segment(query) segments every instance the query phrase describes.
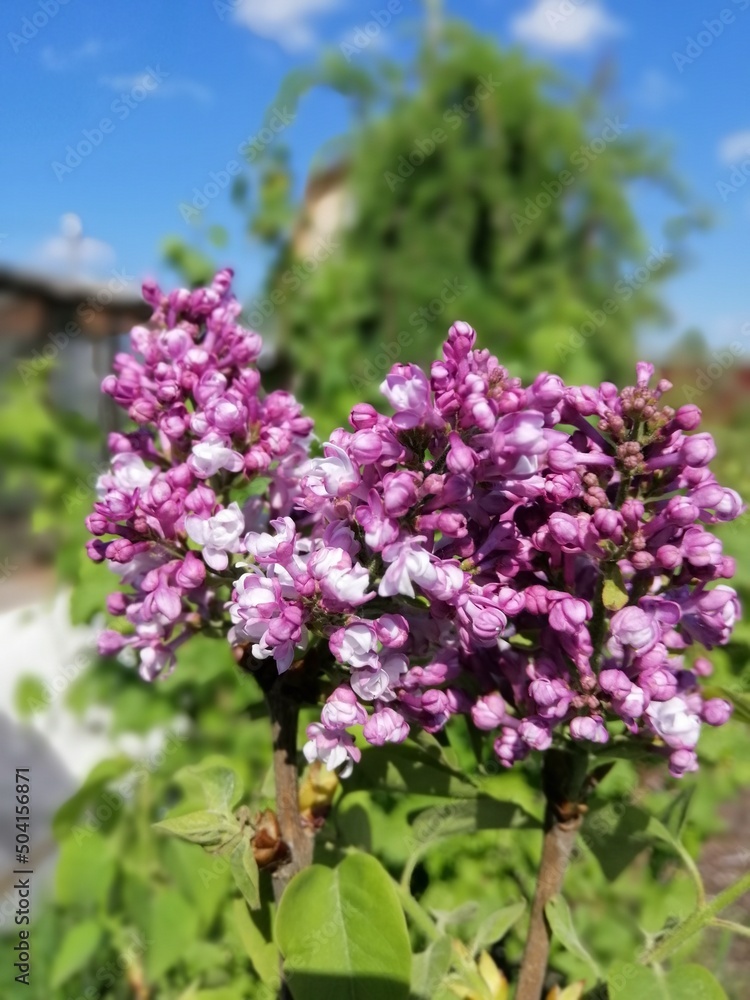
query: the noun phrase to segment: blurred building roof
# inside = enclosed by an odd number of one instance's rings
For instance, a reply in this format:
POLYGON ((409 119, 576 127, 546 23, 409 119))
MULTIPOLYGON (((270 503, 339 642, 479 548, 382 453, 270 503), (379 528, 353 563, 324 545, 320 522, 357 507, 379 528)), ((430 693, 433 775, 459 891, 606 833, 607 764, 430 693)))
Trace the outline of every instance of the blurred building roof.
POLYGON ((33 339, 45 336, 71 321, 75 322, 86 336, 93 337, 109 336, 126 330, 136 323, 149 319, 151 309, 140 297, 138 291, 117 277, 104 281, 62 278, 40 274, 29 270, 0 265, 0 337, 12 336, 33 339))

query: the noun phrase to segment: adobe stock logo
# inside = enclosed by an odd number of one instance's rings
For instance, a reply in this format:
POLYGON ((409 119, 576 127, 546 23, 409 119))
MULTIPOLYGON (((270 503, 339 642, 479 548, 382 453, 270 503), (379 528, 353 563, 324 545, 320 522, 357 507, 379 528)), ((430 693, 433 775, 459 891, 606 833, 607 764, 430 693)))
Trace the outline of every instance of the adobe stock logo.
MULTIPOLYGON (((683 73, 686 66, 692 65, 724 32, 726 28, 734 23, 736 19, 735 11, 728 7, 724 7, 713 19, 704 19, 700 29, 695 35, 686 38, 686 48, 682 51, 675 51, 672 55, 673 61, 679 72, 683 73)), ((732 0, 733 5, 743 12, 750 6, 750 0, 732 0)))
MULTIPOLYGON (((51 165, 52 170, 58 181, 62 181, 70 174, 105 141, 105 137, 116 130, 116 121, 109 117, 102 117, 94 127, 82 130, 80 138, 74 144, 68 144, 61 159, 54 160, 51 165)), ((110 112, 120 121, 126 120, 161 84, 171 73, 158 67, 148 66, 129 90, 121 93, 110 105, 110 112)))
POLYGON ((511 212, 511 218, 517 233, 539 220, 542 215, 564 192, 569 187, 575 183, 578 175, 582 175, 597 158, 629 127, 627 123, 621 121, 619 116, 607 118, 599 135, 592 138, 570 154, 569 163, 578 170, 576 175, 568 168, 561 169, 557 176, 544 181, 535 196, 526 198, 522 212, 511 212))
POLYGON ((8 32, 7 38, 13 52, 17 55, 21 48, 34 39, 39 33, 69 0, 40 0, 37 10, 29 16, 24 17, 21 23, 19 32, 8 32))
POLYGON ((362 25, 357 26, 349 38, 341 43, 339 47, 347 62, 351 61, 352 57, 367 48, 391 22, 394 16, 403 12, 404 8, 402 0, 388 0, 387 6, 380 9, 373 9, 369 11, 371 19, 362 25))

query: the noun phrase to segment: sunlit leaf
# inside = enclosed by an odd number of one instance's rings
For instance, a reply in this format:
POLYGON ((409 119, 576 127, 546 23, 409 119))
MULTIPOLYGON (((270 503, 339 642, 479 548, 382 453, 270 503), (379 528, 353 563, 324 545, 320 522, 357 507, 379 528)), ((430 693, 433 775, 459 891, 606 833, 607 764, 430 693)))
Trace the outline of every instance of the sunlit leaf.
POLYGON ((214 847, 227 842, 237 835, 241 828, 237 821, 223 813, 209 810, 201 810, 166 819, 154 824, 154 828, 161 832, 171 834, 189 842, 206 847, 214 847))
POLYGON ((408 1000, 411 971, 411 952, 405 920, 398 896, 389 875, 373 857, 362 854, 348 855, 335 869, 314 865, 297 874, 284 892, 277 915, 276 936, 284 958, 285 973, 290 979, 295 1000, 319 1000, 346 996, 348 1000, 408 1000))

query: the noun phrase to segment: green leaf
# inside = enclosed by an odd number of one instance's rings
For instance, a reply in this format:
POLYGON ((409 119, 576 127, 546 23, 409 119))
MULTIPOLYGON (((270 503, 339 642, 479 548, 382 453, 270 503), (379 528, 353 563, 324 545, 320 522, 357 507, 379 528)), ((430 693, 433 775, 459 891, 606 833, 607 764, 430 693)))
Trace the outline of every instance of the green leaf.
POLYGON ((612 571, 611 577, 605 580, 603 587, 602 596, 603 603, 606 608, 611 611, 618 611, 628 603, 629 597, 619 568, 615 566, 612 571))
POLYGON ((566 901, 561 895, 556 895, 545 905, 545 913, 553 934, 563 946, 567 950, 578 957, 590 967, 596 980, 602 977, 598 965, 580 941, 574 927, 570 910, 566 901))
POLYGON ((653 749, 645 744, 641 745, 631 740, 615 741, 592 748, 591 752, 594 765, 597 767, 604 763, 615 762, 622 760, 641 760, 649 757, 653 758, 653 749))
POLYGON ((707 968, 694 964, 681 966, 673 969, 665 975, 659 974, 652 969, 638 964, 618 960, 611 968, 607 977, 607 984, 610 996, 614 999, 622 996, 624 1000, 628 1000, 632 997, 638 1000, 727 1000, 726 993, 707 968))
POLYGON ((455 760, 457 769, 467 774, 476 772, 478 763, 481 759, 485 745, 484 734, 471 725, 466 716, 458 715, 451 720, 451 725, 446 727, 445 734, 450 746, 450 751, 455 760))
POLYGON ((539 822, 528 814, 520 805, 510 802, 505 802, 486 796, 469 800, 459 800, 425 810, 417 815, 413 822, 411 841, 413 848, 402 873, 402 884, 408 887, 417 864, 434 843, 446 837, 471 834, 479 830, 508 828, 539 827, 539 822))
POLYGON ((279 982, 279 952, 274 942, 265 939, 249 913, 245 901, 241 899, 235 899, 233 903, 233 924, 257 975, 263 983, 277 989, 279 982))
POLYGON ((248 904, 252 909, 256 909, 260 906, 259 883, 259 873, 250 842, 243 838, 233 850, 230 859, 231 871, 236 884, 242 893, 248 904))
POLYGON ((264 991, 260 993, 250 992, 256 984, 250 982, 246 976, 239 979, 235 979, 230 983, 224 986, 205 989, 199 989, 197 984, 193 984, 185 993, 181 994, 178 1000, 236 1000, 247 997, 259 997, 263 1000, 267 1000, 267 995, 264 991))
POLYGON ((224 857, 201 857, 197 846, 179 837, 159 837, 159 853, 170 884, 181 892, 196 907, 202 931, 210 927, 231 896, 233 884, 230 868, 224 857))
POLYGON ((200 810, 160 821, 152 825, 156 830, 177 836, 184 840, 207 847, 215 847, 225 843, 238 835, 240 831, 240 826, 237 820, 220 812, 205 810, 200 810))
POLYGON ((413 821, 412 830, 413 837, 417 844, 424 845, 440 838, 470 833, 485 829, 499 829, 538 828, 541 824, 517 803, 501 801, 490 797, 483 796, 470 800, 464 800, 430 808, 416 815, 413 821))
POLYGON ((199 764, 182 768, 174 777, 190 789, 194 787, 200 792, 209 810, 228 813, 241 796, 241 784, 235 770, 225 758, 211 757, 199 764))
POLYGON ((109 840, 85 827, 80 827, 73 830, 71 838, 62 844, 56 870, 56 899, 63 906, 104 906, 117 869, 112 846, 109 840))
POLYGON ((157 979, 179 962, 183 955, 187 953, 198 932, 198 916, 191 904, 177 891, 171 888, 162 890, 155 895, 151 912, 149 943, 147 954, 147 971, 150 979, 157 979))
POLYGON ((405 794, 418 794, 457 798, 475 798, 480 791, 460 773, 422 749, 412 745, 402 744, 397 746, 375 747, 363 750, 362 759, 347 782, 347 790, 371 790, 374 786, 383 791, 405 794))
POLYGON ((633 962, 617 961, 611 967, 607 976, 607 984, 609 996, 615 998, 646 1000, 665 1000, 666 995, 659 980, 653 970, 633 962))
POLYGON ((191 247, 179 236, 172 235, 164 238, 161 245, 164 256, 168 263, 182 273, 191 286, 210 284, 211 276, 215 271, 215 267, 211 259, 205 254, 191 247))
POLYGON ((696 785, 690 785, 683 789, 671 799, 662 817, 663 824, 673 837, 679 838, 685 825, 687 817, 696 789, 696 785))
POLYGON ((446 748, 437 738, 434 734, 429 733, 424 730, 419 730, 409 738, 409 742, 404 746, 416 745, 431 757, 439 761, 450 769, 455 769, 456 766, 455 755, 451 748, 446 748))
POLYGON ((680 840, 658 819, 649 815, 648 820, 647 833, 652 837, 669 845, 680 858, 695 884, 700 902, 706 898, 701 875, 694 860, 680 840))
POLYGON ((295 1000, 408 1000, 411 971, 411 954, 406 923, 396 890, 389 875, 373 857, 362 854, 348 855, 335 869, 314 865, 297 874, 284 892, 277 914, 276 937, 284 958, 284 967, 295 1000))
POLYGON ((420 1000, 434 1000, 438 988, 449 972, 453 959, 452 940, 449 936, 442 936, 437 939, 423 952, 413 955, 412 966, 411 996, 420 1000))
POLYGON ((584 841, 597 858, 606 877, 611 880, 617 878, 621 873, 647 845, 657 840, 668 845, 681 859, 696 883, 698 890, 702 892, 700 877, 694 861, 677 837, 656 817, 635 806, 627 806, 616 814, 612 804, 592 813, 582 833, 584 841))
POLYGON ((98 948, 102 938, 102 927, 94 920, 87 920, 74 927, 66 934, 61 943, 53 962, 51 974, 51 988, 57 988, 64 984, 71 976, 83 970, 98 948))
POLYGON ((695 963, 676 967, 667 974, 667 983, 670 1000, 727 1000, 727 995, 723 988, 708 969, 695 963))
POLYGON ((154 691, 148 686, 141 683, 120 689, 110 707, 113 713, 112 720, 112 733, 148 733, 157 726, 167 725, 177 713, 177 707, 164 698, 154 697, 154 691))
MULTIPOLYGON (((104 794, 107 785, 132 769, 133 761, 124 755, 100 761, 88 775, 80 789, 57 810, 52 821, 53 831, 57 839, 62 839, 68 835, 85 807, 92 805, 99 805, 111 814, 113 809, 123 804, 122 798, 111 792, 111 797, 104 794)), ((100 825, 101 821, 96 817, 93 822, 100 825)))
POLYGON ((472 954, 476 956, 482 949, 486 949, 503 938, 510 929, 520 918, 526 909, 526 904, 523 900, 500 909, 489 915, 481 924, 472 943, 472 954))
POLYGON ((606 878, 610 881, 615 881, 647 846, 646 832, 648 825, 648 816, 643 811, 630 807, 623 808, 616 803, 608 802, 601 807, 590 812, 581 832, 580 837, 596 858, 606 878))
POLYGON ((450 927, 457 926, 471 922, 476 916, 479 908, 477 901, 469 901, 449 910, 435 909, 431 909, 430 913, 433 918, 438 929, 441 933, 450 927))
POLYGON ((231 499, 242 507, 245 501, 251 497, 258 496, 263 496, 268 490, 271 483, 271 479, 260 475, 256 475, 248 482, 246 482, 235 489, 231 493, 231 499))
POLYGON ((231 957, 226 947, 209 941, 197 939, 192 942, 189 952, 185 956, 186 968, 189 976, 194 976, 212 972, 216 969, 225 966, 231 957))

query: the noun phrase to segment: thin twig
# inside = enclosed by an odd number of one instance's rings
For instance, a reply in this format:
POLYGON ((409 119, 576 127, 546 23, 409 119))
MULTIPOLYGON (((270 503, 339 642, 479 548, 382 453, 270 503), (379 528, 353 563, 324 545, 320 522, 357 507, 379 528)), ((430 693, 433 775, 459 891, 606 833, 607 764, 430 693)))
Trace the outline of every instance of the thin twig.
POLYGON ((551 934, 545 915, 545 908, 548 902, 561 891, 565 873, 582 821, 581 812, 569 820, 561 821, 550 804, 545 825, 545 832, 539 870, 516 996, 516 1000, 540 1000, 544 986, 550 950, 551 934))
POLYGON ((545 913, 547 902, 560 893, 586 807, 582 804, 586 779, 586 758, 563 750, 549 750, 545 756, 542 774, 542 781, 546 802, 543 846, 527 936, 515 1000, 540 1000, 545 982, 551 942, 551 931, 545 913))
MULTIPOLYGON (((273 892, 277 907, 288 884, 297 873, 312 863, 314 843, 312 832, 303 825, 299 807, 299 785, 297 732, 299 723, 300 691, 273 672, 260 669, 254 672, 266 698, 271 726, 276 802, 276 815, 282 840, 287 850, 287 858, 272 873, 273 892)), ((279 1000, 292 1000, 292 995, 284 976, 283 961, 280 970, 279 1000)))

